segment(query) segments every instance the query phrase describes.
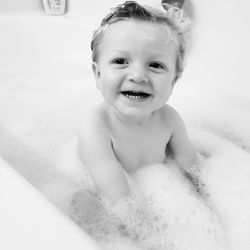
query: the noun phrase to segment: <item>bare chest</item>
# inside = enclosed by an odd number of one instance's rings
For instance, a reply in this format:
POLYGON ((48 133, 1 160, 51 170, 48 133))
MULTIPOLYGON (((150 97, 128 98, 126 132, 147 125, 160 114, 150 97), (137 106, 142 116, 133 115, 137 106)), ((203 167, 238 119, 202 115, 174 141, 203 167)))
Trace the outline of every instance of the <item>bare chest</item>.
POLYGON ((128 172, 134 171, 139 168, 148 165, 156 163, 164 163, 166 156, 166 147, 171 135, 169 131, 158 129, 159 130, 147 131, 138 131, 128 132, 126 131, 118 134, 112 138, 112 142, 113 150, 117 158, 128 172))

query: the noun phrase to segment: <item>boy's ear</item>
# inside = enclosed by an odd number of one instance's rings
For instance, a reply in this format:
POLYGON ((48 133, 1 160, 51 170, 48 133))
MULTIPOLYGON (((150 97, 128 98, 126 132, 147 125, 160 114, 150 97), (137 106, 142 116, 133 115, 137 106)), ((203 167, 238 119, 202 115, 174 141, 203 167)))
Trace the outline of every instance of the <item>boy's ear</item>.
POLYGON ((97 63, 96 62, 92 62, 92 68, 95 78, 96 82, 96 86, 99 90, 100 88, 100 83, 99 85, 100 75, 100 71, 97 63))
POLYGON ((171 94, 172 94, 174 87, 176 83, 177 79, 176 75, 175 75, 173 80, 172 81, 172 85, 171 94))

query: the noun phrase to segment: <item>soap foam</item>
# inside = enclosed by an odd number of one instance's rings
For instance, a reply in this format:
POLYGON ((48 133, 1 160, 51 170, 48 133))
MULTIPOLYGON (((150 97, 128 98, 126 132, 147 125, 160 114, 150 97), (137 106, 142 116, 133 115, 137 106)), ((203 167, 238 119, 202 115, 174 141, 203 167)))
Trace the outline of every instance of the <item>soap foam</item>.
POLYGON ((134 177, 137 183, 143 192, 144 196, 148 198, 152 211, 155 215, 161 234, 165 234, 167 239, 168 245, 172 246, 172 249, 193 249, 191 250, 200 249, 227 249, 226 244, 227 241, 225 228, 222 221, 215 211, 217 210, 203 197, 198 193, 196 193, 191 185, 180 172, 174 166, 168 165, 155 165, 140 170, 134 177))
POLYGON ((79 162, 75 154, 76 150, 75 141, 69 143, 61 150, 61 154, 57 156, 58 162, 58 170, 64 178, 60 178, 40 189, 49 199, 55 203, 88 233, 105 249, 151 249, 193 249, 208 249, 218 250, 223 249, 248 250, 250 245, 249 234, 250 215, 249 211, 250 205, 250 191, 249 187, 250 171, 249 167, 250 157, 248 152, 227 140, 202 129, 194 128, 189 131, 194 144, 203 157, 196 173, 199 177, 203 188, 200 193, 185 175, 173 165, 153 165, 142 168, 129 178, 132 189, 137 189, 147 201, 147 209, 151 216, 157 234, 153 234, 145 227, 137 228, 141 233, 141 238, 147 234, 146 240, 142 241, 131 239, 122 226, 119 227, 106 211, 96 190, 86 167, 79 162), (88 199, 90 206, 86 210, 82 208, 88 199))
POLYGON ((144 196, 147 203, 147 209, 151 215, 154 227, 158 233, 153 235, 144 227, 138 229, 142 235, 152 235, 143 241, 132 240, 122 227, 119 228, 115 222, 106 211, 96 190, 86 167, 79 162, 75 154, 76 150, 75 140, 65 145, 58 157, 58 170, 64 178, 61 177, 39 189, 50 199, 55 203, 85 231, 91 235, 104 249, 131 249, 178 249, 193 249, 218 250, 223 249, 248 250, 250 245, 249 235, 250 215, 249 211, 250 205, 250 191, 249 187, 250 173, 249 165, 250 159, 249 153, 229 140, 202 129, 194 128, 189 131, 194 144, 203 157, 197 172, 203 187, 203 192, 198 193, 194 186, 176 166, 170 164, 164 165, 159 164, 145 167, 140 169, 133 176, 128 176, 132 189, 137 189, 144 196), (84 211, 83 204, 91 204, 84 211))
MULTIPOLYGON (((122 205, 119 207, 121 215, 130 223, 130 228, 137 227, 135 232, 140 232, 140 235, 136 237, 131 236, 124 225, 117 225, 117 221, 110 215, 108 206, 103 205, 102 199, 94 189, 83 185, 72 197, 70 217, 75 221, 101 245, 106 249, 112 249, 114 243, 118 249, 134 249, 127 246, 132 246, 139 249, 153 249, 157 250, 166 249, 189 249, 196 250, 201 249, 210 250, 231 249, 226 245, 230 240, 228 239, 227 226, 223 216, 220 217, 216 207, 205 197, 196 192, 190 183, 180 171, 175 166, 159 164, 159 165, 148 166, 137 171, 131 178, 136 184, 133 189, 138 188, 141 193, 145 198, 147 205, 144 209, 149 216, 152 227, 145 226, 145 222, 133 221, 130 220, 130 214, 123 214, 130 209, 124 211, 122 205)), ((128 200, 132 209, 134 209, 133 201, 128 200)))

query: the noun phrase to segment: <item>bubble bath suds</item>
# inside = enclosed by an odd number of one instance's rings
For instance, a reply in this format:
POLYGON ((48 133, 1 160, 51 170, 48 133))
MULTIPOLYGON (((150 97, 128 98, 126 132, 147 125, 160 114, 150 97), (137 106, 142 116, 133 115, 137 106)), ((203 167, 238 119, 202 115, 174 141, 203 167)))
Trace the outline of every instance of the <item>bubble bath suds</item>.
MULTIPOLYGON (((138 239, 131 237, 121 225, 117 225, 116 221, 111 217, 100 201, 100 198, 91 185, 82 186, 79 190, 75 192, 71 201, 71 207, 68 211, 69 216, 74 220, 106 249, 112 249, 114 242, 128 246, 131 245, 139 249, 225 249, 231 249, 227 246, 230 239, 227 222, 220 210, 213 204, 213 200, 209 195, 203 196, 196 192, 194 188, 181 172, 177 170, 175 166, 171 165, 155 165, 148 166, 138 171, 131 178, 135 182, 137 187, 145 198, 147 206, 147 211, 153 222, 153 229, 149 229, 138 224, 138 228, 137 232, 140 232, 138 239)), ((121 207, 121 215, 124 216, 122 211, 121 207)))
POLYGON ((202 129, 189 127, 190 134, 196 147, 202 155, 200 164, 195 170, 200 179, 201 186, 197 189, 196 182, 192 181, 172 164, 148 166, 139 170, 129 177, 139 192, 145 197, 157 234, 145 231, 145 226, 137 230, 141 232, 141 238, 146 235, 145 240, 141 241, 130 237, 122 226, 115 223, 103 206, 93 184, 86 167, 80 164, 75 155, 76 147, 75 141, 64 146, 59 158, 60 171, 64 172, 68 179, 62 183, 58 182, 55 186, 46 187, 43 191, 54 201, 61 196, 58 206, 96 240, 105 249, 162 249, 190 249, 194 250, 203 249, 230 249, 234 250, 239 249, 245 250, 249 244, 248 234, 250 198, 249 184, 250 172, 249 167, 250 157, 249 153, 227 140, 202 129), (65 187, 63 195, 60 186, 65 187), (55 193, 53 197, 53 188, 55 193))

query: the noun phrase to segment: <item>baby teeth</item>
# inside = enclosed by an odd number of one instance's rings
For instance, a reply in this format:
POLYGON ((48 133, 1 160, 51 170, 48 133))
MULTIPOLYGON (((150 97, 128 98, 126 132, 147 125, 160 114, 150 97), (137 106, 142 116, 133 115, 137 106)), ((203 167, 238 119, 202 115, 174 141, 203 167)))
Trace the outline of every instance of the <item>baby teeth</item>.
POLYGON ((141 96, 127 95, 129 94, 125 95, 129 98, 136 99, 141 99, 145 97, 141 96))
POLYGON ((144 99, 148 97, 150 95, 142 92, 129 91, 125 91, 121 93, 123 94, 123 95, 131 99, 144 99))

